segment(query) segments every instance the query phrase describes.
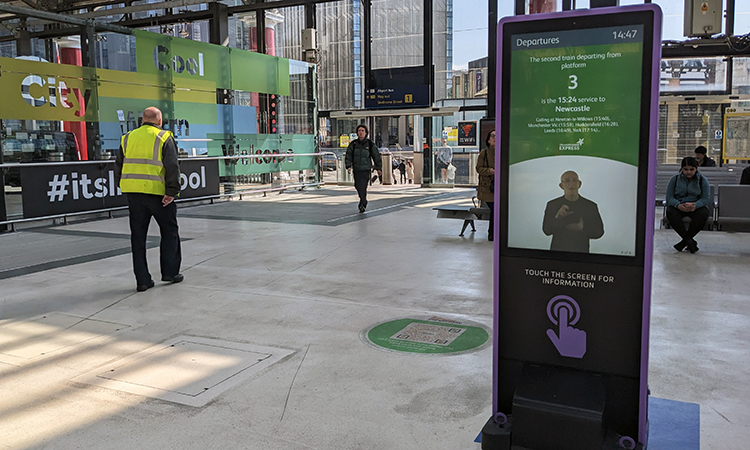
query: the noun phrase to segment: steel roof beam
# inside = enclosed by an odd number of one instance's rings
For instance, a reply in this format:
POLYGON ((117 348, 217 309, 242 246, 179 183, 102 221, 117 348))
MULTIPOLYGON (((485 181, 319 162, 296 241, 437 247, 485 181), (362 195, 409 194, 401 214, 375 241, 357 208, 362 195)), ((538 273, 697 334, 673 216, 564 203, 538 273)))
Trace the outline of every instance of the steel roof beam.
POLYGON ((96 30, 116 32, 126 34, 132 34, 132 29, 125 27, 108 23, 96 22, 92 19, 83 19, 69 15, 61 14, 52 12, 14 6, 4 3, 0 3, 0 11, 6 12, 22 16, 33 17, 43 19, 51 20, 56 22, 85 27, 90 26, 96 30))

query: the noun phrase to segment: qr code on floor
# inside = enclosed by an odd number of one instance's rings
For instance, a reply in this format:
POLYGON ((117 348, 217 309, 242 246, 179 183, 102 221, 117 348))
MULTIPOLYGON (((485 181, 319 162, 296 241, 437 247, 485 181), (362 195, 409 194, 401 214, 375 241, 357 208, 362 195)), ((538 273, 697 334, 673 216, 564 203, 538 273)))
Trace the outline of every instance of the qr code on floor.
POLYGON ((391 337, 393 339, 433 344, 445 346, 449 345, 459 336, 466 330, 466 329, 457 327, 419 323, 412 322, 400 331, 391 337))

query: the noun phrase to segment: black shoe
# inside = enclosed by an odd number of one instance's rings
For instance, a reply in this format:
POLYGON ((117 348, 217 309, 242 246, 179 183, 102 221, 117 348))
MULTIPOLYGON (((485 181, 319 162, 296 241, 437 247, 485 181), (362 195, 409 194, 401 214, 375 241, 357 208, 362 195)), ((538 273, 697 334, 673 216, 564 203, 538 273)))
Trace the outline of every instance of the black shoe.
POLYGON ((366 208, 365 207, 365 206, 361 204, 358 206, 359 210, 360 213, 364 213, 366 208))
POLYGON ((696 253, 699 249, 695 240, 691 240, 690 244, 689 242, 687 246, 687 247, 691 254, 692 254, 696 253))
POLYGON ((681 241, 673 246, 678 252, 680 252, 689 244, 684 240, 681 241))
POLYGON ((491 233, 489 236, 488 234, 488 241, 494 241, 494 237, 491 233))
POLYGON ((177 275, 171 277, 163 276, 161 281, 173 283, 178 283, 183 281, 185 277, 181 274, 177 274, 177 275))
POLYGON ((142 292, 147 290, 155 286, 155 284, 153 280, 151 280, 148 284, 142 285, 138 285, 136 289, 137 291, 138 292, 142 292))

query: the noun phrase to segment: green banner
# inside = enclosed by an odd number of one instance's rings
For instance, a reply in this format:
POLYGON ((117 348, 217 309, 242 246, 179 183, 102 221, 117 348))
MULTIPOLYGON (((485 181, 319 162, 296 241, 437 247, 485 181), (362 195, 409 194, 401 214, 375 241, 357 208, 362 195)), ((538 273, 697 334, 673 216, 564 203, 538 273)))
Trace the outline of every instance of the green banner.
POLYGON ((232 89, 253 92, 286 95, 290 95, 290 63, 288 59, 242 50, 231 49, 231 58, 232 89))
POLYGON ((259 53, 236 49, 148 32, 140 30, 135 30, 138 72, 158 75, 161 85, 179 88, 190 87, 185 84, 198 80, 213 82, 217 88, 283 95, 290 95, 289 78, 289 60, 259 53))
POLYGON ((568 155, 601 157, 637 166, 640 111, 640 78, 631 74, 641 74, 642 43, 624 43, 618 44, 513 51, 511 64, 514 68, 511 81, 510 142, 514 143, 510 153, 510 164, 550 156, 568 155))
POLYGON ((217 88, 231 89, 230 50, 226 47, 153 33, 135 29, 136 43, 136 57, 138 73, 145 73, 159 76, 161 81, 166 84, 170 83, 177 87, 183 86, 185 82, 189 83, 196 80, 213 82, 217 88))
POLYGON ((231 176, 256 174, 273 172, 314 169, 316 158, 312 156, 293 156, 297 154, 311 154, 315 152, 314 135, 239 134, 231 136, 223 134, 208 134, 208 156, 248 156, 257 155, 253 158, 226 159, 220 165, 220 176, 231 176))

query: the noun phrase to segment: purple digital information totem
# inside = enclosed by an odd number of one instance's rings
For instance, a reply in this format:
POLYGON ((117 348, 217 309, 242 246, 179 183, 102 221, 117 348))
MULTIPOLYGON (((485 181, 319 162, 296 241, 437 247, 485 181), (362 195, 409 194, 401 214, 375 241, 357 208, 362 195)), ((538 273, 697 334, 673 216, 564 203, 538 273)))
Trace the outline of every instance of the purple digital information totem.
POLYGON ((495 286, 493 415, 482 430, 482 449, 587 450, 647 447, 647 376, 653 239, 661 29, 661 9, 653 4, 503 18, 498 25, 497 115, 496 119, 498 140, 495 199, 495 286))

